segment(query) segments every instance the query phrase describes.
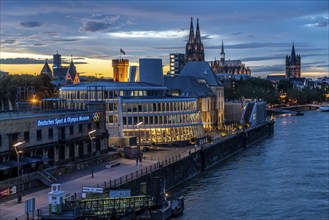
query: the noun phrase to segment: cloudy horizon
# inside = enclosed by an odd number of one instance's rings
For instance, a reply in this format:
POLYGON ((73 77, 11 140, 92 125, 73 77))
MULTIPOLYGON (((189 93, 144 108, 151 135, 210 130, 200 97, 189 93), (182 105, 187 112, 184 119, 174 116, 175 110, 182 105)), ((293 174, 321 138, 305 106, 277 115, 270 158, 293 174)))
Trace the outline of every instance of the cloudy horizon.
POLYGON ((310 1, 239 1, 107 1, 100 0, 92 1, 82 1, 78 0, 64 1, 29 1, 5 0, 0 2, 1 18, 0 34, 1 38, 0 65, 1 70, 16 73, 30 71, 39 73, 46 58, 51 63, 52 55, 58 52, 69 62, 71 56, 77 66, 78 72, 84 72, 90 75, 101 73, 106 77, 110 77, 112 73, 110 60, 120 58, 120 47, 127 53, 121 57, 129 59, 131 64, 138 63, 138 59, 147 57, 162 58, 164 66, 169 64, 169 53, 184 53, 189 30, 190 18, 193 17, 194 28, 198 17, 203 42, 205 49, 205 58, 208 62, 220 57, 220 47, 223 39, 225 48, 225 58, 233 60, 239 59, 251 68, 252 75, 264 77, 272 73, 284 73, 285 56, 290 54, 293 43, 296 51, 302 58, 302 76, 313 77, 328 76, 328 2, 320 0, 310 1), (29 70, 27 66, 35 66, 33 70, 29 70))

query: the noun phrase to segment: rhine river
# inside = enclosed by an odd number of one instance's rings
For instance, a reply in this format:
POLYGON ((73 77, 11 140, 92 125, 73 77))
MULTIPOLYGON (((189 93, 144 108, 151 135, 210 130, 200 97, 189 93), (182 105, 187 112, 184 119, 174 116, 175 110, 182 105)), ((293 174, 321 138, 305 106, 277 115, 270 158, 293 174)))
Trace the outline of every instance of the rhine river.
POLYGON ((303 116, 293 116, 279 117, 275 119, 275 131, 274 136, 257 143, 213 168, 202 173, 171 191, 170 194, 178 196, 183 195, 185 199, 185 207, 184 214, 175 219, 201 220, 216 219, 241 219, 245 220, 264 219, 286 219, 325 220, 329 219, 329 113, 316 111, 305 111, 303 116))

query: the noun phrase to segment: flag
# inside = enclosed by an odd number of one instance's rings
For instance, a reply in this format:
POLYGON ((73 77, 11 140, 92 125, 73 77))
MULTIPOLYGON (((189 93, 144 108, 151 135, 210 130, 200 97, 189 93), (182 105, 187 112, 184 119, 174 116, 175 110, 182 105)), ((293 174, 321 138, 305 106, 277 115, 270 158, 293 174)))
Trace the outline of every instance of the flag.
POLYGON ((120 48, 120 54, 121 52, 124 56, 125 55, 125 51, 122 50, 122 48, 120 48))

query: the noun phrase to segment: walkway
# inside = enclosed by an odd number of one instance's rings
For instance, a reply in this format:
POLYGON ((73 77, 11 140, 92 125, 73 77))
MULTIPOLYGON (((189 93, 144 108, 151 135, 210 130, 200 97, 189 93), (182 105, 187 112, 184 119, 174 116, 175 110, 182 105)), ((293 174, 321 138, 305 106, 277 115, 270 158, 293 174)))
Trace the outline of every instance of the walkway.
MULTIPOLYGON (((91 178, 91 168, 84 169, 73 173, 69 175, 65 175, 58 177, 59 182, 62 183, 62 189, 65 193, 76 194, 80 195, 83 186, 91 186, 104 185, 104 181, 109 182, 109 180, 114 180, 132 173, 135 173, 142 170, 143 168, 153 166, 160 161, 163 161, 167 158, 173 157, 180 154, 180 158, 186 157, 191 149, 191 147, 186 147, 182 148, 175 148, 157 151, 144 152, 143 166, 136 166, 136 163, 134 159, 120 159, 120 165, 108 169, 104 168, 106 164, 100 164, 94 167, 94 178, 91 178)), ((18 216, 23 216, 25 213, 25 201, 32 198, 35 198, 35 210, 46 207, 48 207, 48 195, 50 188, 31 193, 23 196, 22 203, 17 203, 17 198, 0 204, 0 220, 7 220, 14 219, 18 216)))

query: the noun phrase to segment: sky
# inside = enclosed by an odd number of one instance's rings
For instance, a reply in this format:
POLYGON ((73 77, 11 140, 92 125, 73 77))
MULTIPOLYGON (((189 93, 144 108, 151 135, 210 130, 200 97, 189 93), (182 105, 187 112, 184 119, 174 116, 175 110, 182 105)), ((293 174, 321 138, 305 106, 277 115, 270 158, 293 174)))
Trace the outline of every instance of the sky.
POLYGON ((104 0, 44 0, 40 1, 24 0, 0 0, 0 70, 14 74, 39 74, 46 58, 51 66, 53 54, 61 54, 65 65, 72 58, 80 75, 94 75, 106 77, 112 77, 112 69, 111 60, 121 58, 129 59, 130 65, 137 65, 140 58, 161 58, 166 72, 168 66, 170 53, 184 53, 189 31, 191 16, 195 25, 198 17, 203 44, 205 49, 205 61, 212 61, 220 58, 220 47, 223 39, 225 51, 225 59, 240 60, 251 69, 253 76, 265 77, 269 74, 284 74, 285 68, 285 57, 291 53, 293 43, 296 53, 301 56, 302 68, 302 77, 314 78, 328 76, 329 68, 328 52, 329 4, 327 0, 281 0, 271 1, 267 0, 247 1, 230 0, 206 1, 184 1, 180 0, 172 1, 144 1, 122 0, 118 1, 104 0), (119 53, 121 48, 125 51, 125 55, 119 53))

